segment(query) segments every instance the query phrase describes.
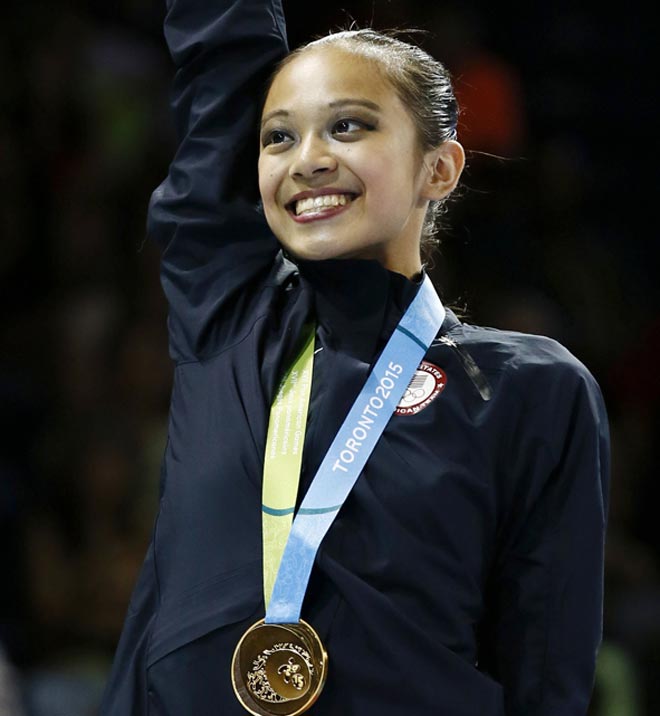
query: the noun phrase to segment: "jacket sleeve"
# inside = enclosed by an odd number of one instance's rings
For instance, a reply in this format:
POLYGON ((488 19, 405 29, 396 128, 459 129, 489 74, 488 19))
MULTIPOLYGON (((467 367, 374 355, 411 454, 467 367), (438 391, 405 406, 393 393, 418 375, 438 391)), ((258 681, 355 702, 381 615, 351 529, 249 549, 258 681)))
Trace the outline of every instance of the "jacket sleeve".
POLYGON ((491 605, 483 631, 480 666, 503 684, 507 716, 586 716, 593 686, 596 655, 602 632, 603 560, 609 474, 609 441, 607 419, 599 387, 584 367, 572 358, 558 366, 547 366, 531 381, 527 381, 517 399, 526 406, 513 421, 510 444, 506 447, 508 508, 500 549, 490 582, 487 603, 491 605))
POLYGON ((257 123, 261 96, 274 65, 287 51, 281 0, 168 0, 164 34, 176 69, 172 100, 178 147, 166 178, 151 196, 148 219, 148 233, 162 248, 161 280, 169 305, 170 350, 174 360, 193 359, 210 346, 217 350, 232 332, 241 313, 241 302, 248 301, 246 287, 269 269, 279 247, 257 207, 258 194, 256 173, 258 141, 257 123), (216 320, 221 311, 224 321, 216 320))
POLYGON ((157 592, 153 548, 153 543, 149 548, 132 595, 119 643, 116 650, 111 671, 108 678, 98 716, 146 716, 149 712, 148 701, 149 697, 146 676, 146 661, 150 630, 155 618, 157 606, 157 592))

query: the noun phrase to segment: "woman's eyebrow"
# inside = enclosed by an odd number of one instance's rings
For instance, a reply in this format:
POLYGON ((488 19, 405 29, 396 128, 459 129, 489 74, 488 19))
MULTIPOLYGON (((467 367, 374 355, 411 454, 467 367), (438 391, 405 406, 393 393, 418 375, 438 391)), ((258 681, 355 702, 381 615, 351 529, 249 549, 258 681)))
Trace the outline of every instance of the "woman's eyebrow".
MULTIPOLYGON (((355 106, 355 105, 360 106, 379 112, 381 111, 381 107, 376 103, 367 99, 355 98, 341 98, 328 103, 328 107, 333 109, 344 106, 350 105, 355 106)), ((261 123, 262 128, 267 122, 276 117, 290 117, 290 111, 283 109, 276 109, 263 116, 261 123)))
POLYGON ((328 106, 334 108, 346 105, 358 105, 376 111, 381 111, 381 107, 376 103, 367 99, 357 98, 342 98, 330 102, 328 106))
POLYGON ((286 110, 282 109, 279 109, 272 111, 262 117, 261 124, 262 127, 271 119, 275 117, 280 116, 288 117, 290 113, 286 110))

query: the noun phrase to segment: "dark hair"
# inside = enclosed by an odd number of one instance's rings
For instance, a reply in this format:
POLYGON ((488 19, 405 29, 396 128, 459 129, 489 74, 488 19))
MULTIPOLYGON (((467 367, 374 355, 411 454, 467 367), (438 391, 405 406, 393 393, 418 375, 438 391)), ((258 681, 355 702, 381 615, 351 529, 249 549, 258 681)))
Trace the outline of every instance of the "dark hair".
MULTIPOLYGON (((290 62, 308 50, 330 46, 337 46, 349 52, 354 52, 367 59, 376 61, 410 113, 416 126, 422 151, 430 150, 446 141, 456 139, 459 109, 454 93, 449 73, 443 64, 435 59, 418 46, 403 41, 392 35, 379 32, 372 29, 360 29, 336 32, 312 41, 295 49, 279 64, 273 78, 290 62)), ((423 227, 421 245, 422 251, 427 254, 435 244, 440 216, 443 212, 446 199, 430 202, 423 227)))

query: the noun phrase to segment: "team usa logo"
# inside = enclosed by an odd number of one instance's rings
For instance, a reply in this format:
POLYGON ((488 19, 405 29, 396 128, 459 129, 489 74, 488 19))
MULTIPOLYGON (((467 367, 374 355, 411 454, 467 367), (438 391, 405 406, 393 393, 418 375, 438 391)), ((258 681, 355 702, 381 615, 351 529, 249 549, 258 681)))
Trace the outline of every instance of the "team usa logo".
POLYGON ((427 407, 444 389, 446 385, 446 373, 437 366, 426 361, 422 361, 412 378, 401 399, 395 411, 395 415, 413 415, 427 407))

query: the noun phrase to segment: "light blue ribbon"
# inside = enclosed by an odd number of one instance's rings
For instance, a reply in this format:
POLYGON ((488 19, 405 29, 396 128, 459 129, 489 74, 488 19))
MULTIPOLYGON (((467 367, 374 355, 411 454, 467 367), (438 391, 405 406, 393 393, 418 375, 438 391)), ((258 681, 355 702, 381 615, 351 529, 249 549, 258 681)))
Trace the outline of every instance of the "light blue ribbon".
POLYGON ((316 554, 323 539, 362 471, 369 457, 430 345, 439 331, 445 316, 445 310, 427 275, 416 296, 401 319, 376 363, 323 460, 294 519, 281 561, 265 618, 265 623, 295 623, 299 621, 303 601, 316 554))

